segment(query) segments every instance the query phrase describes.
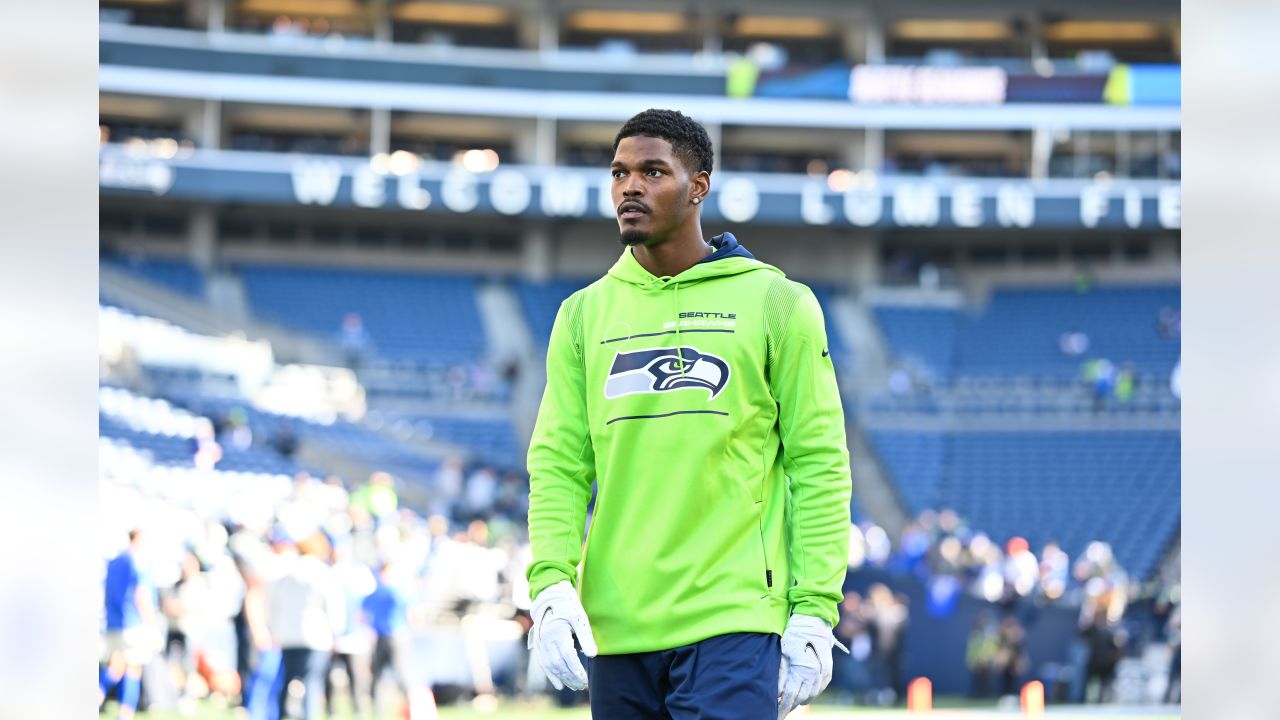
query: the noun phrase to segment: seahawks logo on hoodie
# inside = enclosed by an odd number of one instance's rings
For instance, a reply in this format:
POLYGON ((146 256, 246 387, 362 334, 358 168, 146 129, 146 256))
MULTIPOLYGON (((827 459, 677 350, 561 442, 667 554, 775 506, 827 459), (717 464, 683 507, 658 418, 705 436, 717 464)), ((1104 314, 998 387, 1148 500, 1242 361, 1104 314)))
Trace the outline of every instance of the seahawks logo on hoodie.
POLYGON ((715 398, 725 387, 730 377, 730 367, 724 359, 689 347, 668 347, 617 353, 604 388, 605 397, 612 399, 632 394, 668 392, 685 389, 703 389, 709 392, 708 401, 715 398), (683 373, 680 365, 683 357, 683 373))

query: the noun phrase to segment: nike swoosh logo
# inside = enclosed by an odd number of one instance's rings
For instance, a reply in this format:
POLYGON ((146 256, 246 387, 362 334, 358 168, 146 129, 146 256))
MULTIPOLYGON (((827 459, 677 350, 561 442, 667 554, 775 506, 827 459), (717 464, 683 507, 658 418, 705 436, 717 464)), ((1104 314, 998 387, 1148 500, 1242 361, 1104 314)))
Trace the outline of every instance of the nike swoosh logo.
POLYGON ((829 354, 828 348, 827 350, 825 347, 821 354, 822 357, 827 357, 829 354))

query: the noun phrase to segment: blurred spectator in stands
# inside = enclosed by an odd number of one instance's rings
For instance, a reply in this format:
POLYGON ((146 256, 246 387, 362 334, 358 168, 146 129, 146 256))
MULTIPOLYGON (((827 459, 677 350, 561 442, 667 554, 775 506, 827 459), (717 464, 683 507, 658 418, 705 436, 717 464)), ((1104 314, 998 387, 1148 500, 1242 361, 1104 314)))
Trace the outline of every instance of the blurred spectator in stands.
POLYGON ((464 365, 458 364, 453 364, 447 369, 445 378, 448 399, 453 402, 460 402, 466 399, 467 392, 467 383, 469 376, 467 369, 464 365))
POLYGON ((362 318, 357 312, 348 312, 343 316, 340 333, 340 344, 348 367, 354 370, 358 370, 364 362, 371 342, 370 337, 364 326, 362 318))
POLYGON ((1001 621, 998 633, 996 652, 991 665, 1001 679, 1001 695, 1017 695, 1019 687, 1018 679, 1026 673, 1029 668, 1029 660, 1024 649, 1025 631, 1015 616, 1009 614, 1001 621))
POLYGON ((833 684, 844 700, 851 700, 867 688, 869 684, 866 662, 870 655, 872 644, 871 633, 866 620, 861 594, 852 590, 846 590, 839 611, 839 618, 834 633, 837 639, 848 646, 849 654, 834 653, 833 684))
POLYGON ((193 692, 193 681, 198 684, 197 661, 203 651, 205 631, 210 619, 211 592, 208 579, 203 573, 200 561, 193 550, 189 549, 182 555, 181 574, 177 582, 162 593, 160 606, 168 622, 168 629, 165 646, 165 653, 175 685, 180 695, 180 702, 193 699, 204 692, 193 692))
POLYGON ((910 374, 904 368, 898 367, 892 370, 888 379, 888 386, 892 395, 897 398, 901 398, 910 394, 912 390, 912 382, 910 374))
POLYGON ((1084 332, 1077 330, 1070 330, 1062 333, 1059 338, 1059 347, 1061 352, 1068 357, 1077 357, 1082 355, 1087 352, 1089 345, 1089 336, 1084 332))
POLYGON ((1180 339, 1180 335, 1181 319, 1179 310, 1171 307, 1166 306, 1159 311, 1157 321, 1157 330, 1158 336, 1162 339, 1180 339))
POLYGON ((1104 409, 1108 400, 1114 391, 1116 376, 1115 366, 1108 359, 1093 359, 1085 362, 1082 366, 1082 378, 1091 390, 1093 401, 1093 411, 1098 412, 1104 409))
POLYGON ((269 445, 287 459, 292 459, 296 453, 299 443, 297 436, 294 432, 291 424, 287 421, 281 421, 277 426, 269 441, 269 445))
POLYGON ((989 696, 993 671, 999 644, 999 640, 993 617, 990 612, 984 611, 977 616, 969 637, 966 650, 966 665, 969 669, 971 680, 969 696, 975 698, 984 698, 989 696))
POLYGON ((1040 586, 1045 596, 1051 600, 1056 600, 1064 595, 1069 578, 1069 557, 1055 541, 1049 541, 1043 548, 1040 563, 1040 586))
MULTIPOLYGON (((363 619, 363 602, 376 590, 377 584, 374 575, 367 566, 355 559, 352 544, 337 543, 334 548, 334 570, 343 593, 345 614, 344 632, 335 639, 332 668, 341 667, 346 677, 346 684, 355 718, 368 718, 371 706, 368 702, 372 692, 371 670, 373 643, 373 630, 363 619)), ((325 696, 330 715, 334 715, 334 691, 330 672, 326 677, 325 696)))
POLYGON ((501 483, 498 490, 495 506, 495 511, 512 522, 520 522, 527 517, 528 509, 528 486, 521 474, 513 471, 509 471, 503 474, 501 483))
POLYGON ((298 552, 290 561, 283 575, 268 589, 267 621, 273 642, 280 648, 283 680, 278 696, 279 717, 317 718, 323 714, 325 683, 335 639, 344 632, 346 612, 342 588, 330 563, 331 552, 328 540, 317 530, 297 542, 298 552), (294 685, 301 683, 303 713, 290 715, 290 698, 297 695, 294 685))
POLYGON ((462 519, 488 518, 492 514, 497 497, 497 477, 492 467, 481 464, 467 478, 460 515, 462 519))
POLYGON ((228 420, 227 432, 229 443, 232 447, 241 452, 246 451, 252 446, 253 436, 248 420, 248 415, 245 409, 241 407, 235 407, 230 409, 227 416, 228 420))
POLYGON ((393 478, 389 473, 379 471, 372 474, 367 482, 351 494, 351 504, 358 507, 370 517, 379 525, 393 521, 399 505, 393 478))
POLYGON ((107 564, 103 596, 105 616, 105 663, 100 669, 100 706, 105 700, 107 695, 116 685, 120 685, 118 717, 122 720, 131 720, 136 712, 141 689, 142 670, 162 644, 156 609, 155 590, 141 557, 144 537, 140 529, 130 531, 128 546, 107 564))
POLYGON ((1132 400, 1136 383, 1136 375, 1133 363, 1125 362, 1116 376, 1114 392, 1116 400, 1121 403, 1127 403, 1132 400))
POLYGON ((217 441, 212 422, 207 418, 197 418, 195 432, 191 442, 194 463, 197 468, 206 469, 212 469, 222 457, 222 449, 217 441))
POLYGON ((335 515, 344 513, 348 507, 350 499, 343 480, 339 475, 331 473, 325 477, 323 488, 321 488, 324 506, 331 517, 335 515))
POLYGON ((462 494, 464 475, 464 464, 462 458, 455 455, 451 455, 445 458, 435 473, 432 483, 432 492, 430 513, 447 516, 453 513, 455 504, 460 498, 462 494))

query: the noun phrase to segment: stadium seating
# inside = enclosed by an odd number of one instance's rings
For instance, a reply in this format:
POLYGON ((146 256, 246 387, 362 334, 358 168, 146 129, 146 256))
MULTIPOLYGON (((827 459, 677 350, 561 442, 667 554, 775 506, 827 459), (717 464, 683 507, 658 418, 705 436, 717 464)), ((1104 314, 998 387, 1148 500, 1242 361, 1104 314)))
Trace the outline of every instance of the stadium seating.
POLYGON ((874 315, 894 355, 900 359, 910 359, 922 364, 940 378, 950 378, 954 370, 955 352, 959 327, 959 313, 949 309, 881 306, 874 309, 874 315))
POLYGON ((574 292, 591 283, 593 279, 559 279, 538 283, 521 280, 516 282, 516 291, 524 310, 526 320, 535 343, 544 348, 548 342, 557 312, 561 303, 574 292))
POLYGON ((1050 540, 1057 540, 1070 555, 1077 557, 1091 540, 1100 539, 1110 543, 1121 565, 1139 578, 1150 577, 1180 525, 1180 438, 1178 432, 1148 431, 1118 432, 961 432, 947 433, 872 431, 868 434, 878 457, 894 481, 903 502, 913 514, 929 508, 953 508, 969 521, 970 526, 988 533, 999 542, 1021 535, 1037 549, 1050 540))
POLYGON ((1131 362, 1141 371, 1168 375, 1180 355, 1180 342, 1160 339, 1156 329, 1159 312, 1163 307, 1180 308, 1180 292, 1176 286, 1096 288, 1084 293, 1069 289, 997 289, 983 314, 962 319, 956 351, 956 364, 964 372, 975 375, 1041 375, 1062 376, 1078 374, 1083 357, 1065 356, 1058 347, 1061 333, 1080 330, 1090 338, 1086 357, 1106 358, 1117 364, 1131 362))
POLYGON ((473 452, 479 461, 490 464, 502 470, 523 468, 524 463, 516 438, 514 429, 510 421, 503 419, 478 419, 474 418, 418 415, 400 418, 408 421, 421 435, 463 447, 473 452))
POLYGON ((912 358, 924 363, 939 380, 947 381, 957 376, 996 377, 1077 377, 1084 358, 1107 358, 1117 365, 1132 362, 1139 373, 1147 373, 1166 378, 1180 355, 1179 340, 1159 338, 1156 327, 1161 308, 1180 308, 1180 292, 1176 286, 1094 288, 1083 293, 1073 289, 996 289, 988 306, 975 316, 943 309, 891 307, 875 307, 875 316, 895 356, 901 359, 912 358), (1076 331, 1085 333, 1090 341, 1087 351, 1079 357, 1065 355, 1058 344, 1062 333, 1076 331))
POLYGON ((142 258, 118 256, 103 256, 102 260, 112 266, 126 271, 140 278, 194 298, 203 298, 205 291, 205 278, 199 270, 189 263, 179 260, 160 259, 152 257, 142 258))
POLYGON ((476 301, 477 281, 471 276, 384 271, 362 271, 276 266, 247 265, 241 268, 247 295, 254 314, 288 327, 337 340, 344 315, 352 311, 360 315, 374 350, 384 358, 420 363, 425 366, 441 366, 478 360, 485 352, 485 331, 476 301))

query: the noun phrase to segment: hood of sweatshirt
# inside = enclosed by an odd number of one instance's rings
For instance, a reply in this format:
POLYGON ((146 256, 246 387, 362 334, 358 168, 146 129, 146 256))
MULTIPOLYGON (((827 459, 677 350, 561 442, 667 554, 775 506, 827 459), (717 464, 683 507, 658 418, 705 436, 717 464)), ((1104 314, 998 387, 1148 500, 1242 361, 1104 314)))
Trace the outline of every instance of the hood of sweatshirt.
POLYGON ((775 267, 757 260, 731 233, 726 232, 713 238, 708 242, 716 251, 676 276, 664 278, 654 276, 635 259, 630 247, 626 248, 619 259, 608 271, 609 276, 636 286, 642 289, 659 291, 668 288, 676 288, 681 285, 688 286, 712 278, 728 276, 759 269, 764 269, 784 275, 782 271, 775 267))

